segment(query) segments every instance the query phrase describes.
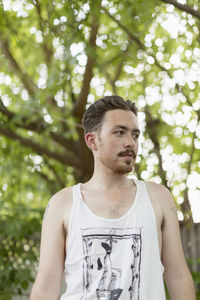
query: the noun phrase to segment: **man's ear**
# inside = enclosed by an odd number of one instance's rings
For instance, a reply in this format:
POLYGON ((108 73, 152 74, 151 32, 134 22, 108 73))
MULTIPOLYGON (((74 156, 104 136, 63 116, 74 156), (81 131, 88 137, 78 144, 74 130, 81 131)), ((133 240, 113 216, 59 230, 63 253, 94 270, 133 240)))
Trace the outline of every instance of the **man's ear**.
POLYGON ((97 136, 95 132, 90 132, 85 135, 85 140, 88 147, 90 149, 96 151, 94 150, 98 150, 97 145, 97 136))

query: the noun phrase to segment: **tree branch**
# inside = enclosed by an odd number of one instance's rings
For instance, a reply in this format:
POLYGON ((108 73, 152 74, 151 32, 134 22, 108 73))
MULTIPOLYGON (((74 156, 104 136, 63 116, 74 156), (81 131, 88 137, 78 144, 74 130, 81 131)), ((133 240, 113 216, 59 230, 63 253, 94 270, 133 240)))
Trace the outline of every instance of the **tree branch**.
POLYGON ((61 188, 65 186, 65 182, 61 176, 59 176, 59 175, 55 169, 49 162, 46 158, 43 158, 44 161, 47 166, 53 173, 55 177, 61 188))
POLYGON ((105 67, 102 71, 102 72, 110 84, 113 92, 113 94, 117 94, 116 89, 115 83, 106 69, 105 67))
MULTIPOLYGON (((23 123, 21 123, 18 121, 14 122, 16 126, 21 128, 33 131, 37 131, 39 133, 43 132, 46 128, 47 130, 47 126, 44 122, 42 118, 38 118, 38 120, 34 122, 31 122, 28 118, 24 116, 20 116, 20 121, 23 123)), ((9 121, 10 121, 16 118, 17 120, 17 114, 8 110, 6 106, 4 104, 0 97, 0 112, 7 116, 9 121)))
POLYGON ((23 72, 18 64, 16 60, 10 51, 9 46, 7 41, 3 41, 1 38, 0 45, 1 49, 3 54, 5 55, 9 62, 11 68, 15 73, 21 80, 25 88, 29 93, 31 95, 33 95, 38 89, 34 82, 31 79, 28 75, 29 74, 23 73, 23 72))
POLYGON ((55 152, 54 152, 38 144, 30 139, 22 137, 11 130, 4 127, 0 125, 0 133, 9 138, 15 140, 19 141, 21 145, 25 146, 30 148, 36 152, 41 156, 46 155, 49 157, 54 159, 64 164, 73 166, 74 167, 80 167, 80 163, 71 157, 70 157, 65 153, 66 154, 62 154, 55 152))
MULTIPOLYGON (((124 60, 121 60, 121 61, 118 66, 116 72, 116 73, 112 81, 112 86, 114 86, 114 88, 115 86, 114 91, 116 91, 116 88, 115 83, 119 78, 121 74, 123 65, 124 65, 124 60)), ((130 43, 129 43, 125 51, 124 50, 121 57, 125 56, 126 58, 125 54, 128 52, 130 45, 130 43)))
POLYGON ((47 176, 47 175, 40 171, 36 170, 33 171, 37 174, 49 184, 49 186, 53 187, 51 186, 54 185, 55 185, 55 181, 54 181, 47 176))
MULTIPOLYGON (((102 65, 100 66, 100 63, 99 65, 102 69, 102 72, 104 74, 111 86, 114 94, 117 94, 117 91, 115 83, 116 83, 116 82, 119 78, 121 74, 123 65, 125 61, 123 60, 122 59, 118 65, 115 75, 112 79, 111 76, 107 70, 106 69, 108 68, 104 67, 102 68, 102 65)), ((127 46, 127 48, 124 52, 123 55, 126 51, 127 53, 128 48, 127 46)))
POLYGON ((147 128, 151 129, 148 132, 149 136, 151 139, 154 145, 154 150, 153 150, 156 154, 158 158, 159 162, 159 173, 161 177, 163 184, 169 189, 166 178, 166 173, 164 170, 162 165, 163 165, 162 157, 160 151, 160 146, 159 142, 157 138, 158 125, 160 124, 160 120, 153 120, 149 111, 149 109, 147 105, 145 108, 146 121, 147 125, 147 128))
POLYGON ((136 43, 139 47, 141 50, 145 50, 145 47, 138 38, 123 25, 120 21, 116 19, 108 12, 106 8, 102 7, 102 9, 112 20, 118 24, 118 26, 126 32, 130 39, 132 41, 136 42, 136 43))
POLYGON ((43 45, 43 51, 45 59, 47 65, 49 65, 49 64, 51 60, 51 58, 53 54, 53 50, 48 48, 47 44, 47 40, 46 37, 44 33, 44 21, 41 14, 41 8, 40 4, 38 0, 36 0, 32 1, 32 2, 36 8, 37 13, 39 18, 39 24, 41 32, 42 32, 43 40, 42 47, 43 45))
POLYGON ((1 99, 0 97, 0 112, 1 112, 6 115, 9 119, 12 119, 15 115, 13 112, 9 111, 5 105, 4 105, 2 100, 1 99))
POLYGON ((174 5, 177 8, 182 11, 186 12, 199 19, 200 19, 200 11, 194 9, 190 6, 186 4, 182 4, 176 1, 172 0, 159 0, 165 3, 174 5))
MULTIPOLYGON (((20 116, 20 121, 17 120, 17 114, 7 109, 0 97, 0 112, 7 116, 9 121, 10 121, 16 118, 16 122, 13 122, 17 127, 25 129, 39 133, 39 134, 43 132, 48 129, 49 125, 47 125, 41 117, 38 117, 37 121, 31 122, 28 118, 24 116, 20 116)), ((49 132, 49 133, 53 140, 64 147, 66 150, 66 148, 73 153, 73 152, 78 153, 78 146, 79 146, 77 142, 71 139, 65 139, 61 134, 50 131, 49 132)), ((66 125, 64 130, 69 130, 69 127, 68 129, 66 125)))
MULTIPOLYGON (((159 68, 163 71, 166 72, 169 77, 170 78, 172 79, 173 77, 169 70, 168 70, 163 66, 160 64, 153 52, 152 51, 151 56, 154 58, 155 62, 155 63, 158 67, 159 68)), ((189 98, 188 95, 184 94, 186 93, 184 92, 182 87, 177 83, 176 82, 175 88, 178 92, 183 94, 186 99, 187 103, 191 106, 192 106, 192 103, 189 98)))
POLYGON ((184 215, 185 222, 189 221, 188 220, 192 223, 193 223, 193 219, 192 217, 190 201, 189 202, 188 188, 186 183, 189 175, 191 173, 191 169, 193 160, 194 152, 195 148, 194 145, 196 134, 194 131, 193 135, 191 148, 190 155, 190 161, 188 162, 187 171, 187 177, 185 181, 186 189, 184 191, 184 200, 181 204, 181 209, 184 215))
MULTIPOLYGON (((81 90, 78 99, 75 104, 72 112, 74 117, 75 117, 79 120, 81 119, 84 112, 87 101, 88 96, 90 89, 90 84, 93 74, 93 69, 95 60, 94 53, 96 46, 96 39, 99 27, 99 12, 101 0, 93 1, 91 3, 92 7, 91 10, 91 29, 89 43, 89 50, 87 56, 87 62, 81 90)), ((75 177, 77 180, 81 180, 81 178, 85 181, 89 180, 92 174, 93 165, 92 160, 93 158, 91 153, 86 146, 85 142, 82 128, 76 128, 79 136, 79 153, 80 153, 79 157, 84 157, 84 165, 82 169, 75 169, 75 177)))
MULTIPOLYGON (((82 116, 84 112, 86 103, 87 103, 87 99, 89 92, 90 88, 90 84, 93 74, 93 68, 95 60, 93 56, 89 53, 88 52, 88 57, 82 86, 78 99, 75 104, 73 111, 73 115, 79 118, 79 120, 82 116)), ((89 42, 90 52, 95 50, 96 46, 96 39, 98 31, 99 25, 99 20, 96 19, 93 11, 92 13, 91 30, 89 42)))
POLYGON ((78 154, 76 153, 80 152, 78 150, 79 146, 79 142, 77 142, 72 139, 66 139, 61 135, 63 134, 59 134, 54 132, 50 132, 50 135, 53 139, 55 141, 59 144, 63 146, 66 150, 67 147, 67 150, 72 151, 70 152, 78 154))

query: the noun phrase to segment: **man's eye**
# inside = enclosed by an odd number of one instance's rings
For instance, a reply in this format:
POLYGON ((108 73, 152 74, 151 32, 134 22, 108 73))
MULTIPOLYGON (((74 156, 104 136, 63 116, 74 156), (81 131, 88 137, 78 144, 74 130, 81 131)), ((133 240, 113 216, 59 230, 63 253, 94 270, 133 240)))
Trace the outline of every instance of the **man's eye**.
POLYGON ((124 131, 120 131, 122 130, 114 132, 118 135, 123 135, 124 133, 124 131))
POLYGON ((140 138, 139 137, 139 135, 137 134, 133 134, 133 138, 136 139, 140 138))

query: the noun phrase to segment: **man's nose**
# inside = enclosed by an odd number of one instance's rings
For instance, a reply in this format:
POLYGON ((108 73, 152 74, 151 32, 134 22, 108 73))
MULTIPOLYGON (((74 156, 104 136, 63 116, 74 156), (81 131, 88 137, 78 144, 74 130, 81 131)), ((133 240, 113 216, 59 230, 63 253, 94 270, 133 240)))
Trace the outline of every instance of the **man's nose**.
POLYGON ((133 148, 135 144, 132 134, 127 134, 125 141, 125 146, 126 148, 129 147, 133 148))

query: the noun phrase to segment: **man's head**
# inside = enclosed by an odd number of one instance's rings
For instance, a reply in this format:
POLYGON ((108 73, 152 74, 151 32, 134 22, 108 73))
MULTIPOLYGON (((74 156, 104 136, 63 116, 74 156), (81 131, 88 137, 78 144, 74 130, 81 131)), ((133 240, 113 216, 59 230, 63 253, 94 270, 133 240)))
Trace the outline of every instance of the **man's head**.
POLYGON ((115 95, 111 96, 105 96, 105 97, 98 100, 91 105, 89 107, 85 112, 82 119, 82 124, 84 129, 84 133, 85 135, 89 132, 100 132, 104 119, 106 112, 111 110, 120 109, 126 111, 132 111, 137 117, 137 111, 138 111, 135 105, 135 103, 129 100, 124 100, 122 97, 115 95))
POLYGON ((132 101, 124 99, 118 96, 107 96, 92 104, 84 114, 82 122, 84 128, 86 144, 92 150, 96 165, 100 164, 118 174, 125 174, 131 171, 135 162, 138 149, 138 141, 139 131, 137 117, 137 109, 135 105, 132 101))

